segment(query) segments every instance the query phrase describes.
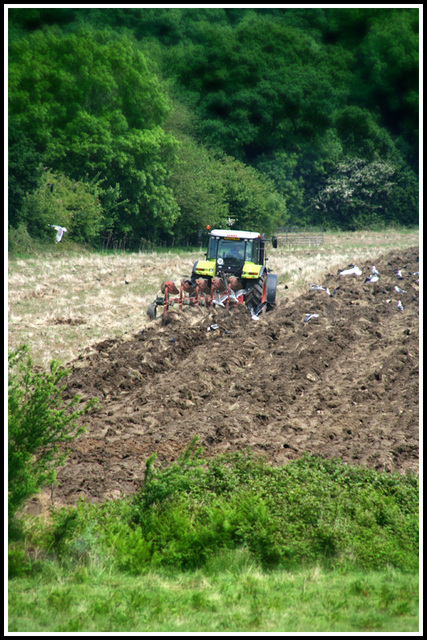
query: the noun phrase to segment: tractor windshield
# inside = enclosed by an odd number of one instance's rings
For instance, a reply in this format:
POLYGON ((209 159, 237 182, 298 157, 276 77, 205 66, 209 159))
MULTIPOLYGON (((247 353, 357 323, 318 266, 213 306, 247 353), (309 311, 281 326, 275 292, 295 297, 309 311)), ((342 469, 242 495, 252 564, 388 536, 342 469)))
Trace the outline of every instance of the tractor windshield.
POLYGON ((241 262, 246 261, 257 262, 257 250, 258 244, 251 239, 244 240, 215 237, 211 236, 209 241, 208 256, 209 259, 213 259, 222 258, 223 260, 228 259, 241 262))

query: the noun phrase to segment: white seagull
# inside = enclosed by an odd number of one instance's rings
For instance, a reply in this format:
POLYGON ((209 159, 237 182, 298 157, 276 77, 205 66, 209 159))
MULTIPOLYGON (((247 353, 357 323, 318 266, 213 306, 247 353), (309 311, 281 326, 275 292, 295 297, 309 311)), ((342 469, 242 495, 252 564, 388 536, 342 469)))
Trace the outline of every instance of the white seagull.
POLYGON ((313 314, 307 313, 304 318, 304 322, 307 322, 313 318, 315 318, 319 317, 319 314, 313 314))
POLYGON ((400 300, 398 302, 397 308, 402 311, 404 310, 403 306, 400 300))
POLYGON ((373 274, 369 276, 365 279, 365 283, 368 282, 373 283, 378 281, 379 279, 378 275, 373 274))
POLYGON ((379 272, 377 270, 375 266, 373 266, 372 269, 372 273, 375 275, 379 276, 379 272))
POLYGON ((322 286, 314 284, 309 284, 310 289, 315 290, 325 290, 322 286))
POLYGON ((406 291, 402 289, 396 285, 395 284, 394 289, 395 291, 399 293, 406 293, 406 291))
POLYGON ((358 276, 362 274, 362 271, 356 266, 355 266, 352 268, 341 271, 339 275, 349 275, 353 274, 358 275, 358 276))
POLYGON ((50 224, 47 226, 55 228, 57 232, 56 239, 56 243, 58 243, 62 240, 63 234, 67 232, 67 228, 56 225, 52 225, 50 224))

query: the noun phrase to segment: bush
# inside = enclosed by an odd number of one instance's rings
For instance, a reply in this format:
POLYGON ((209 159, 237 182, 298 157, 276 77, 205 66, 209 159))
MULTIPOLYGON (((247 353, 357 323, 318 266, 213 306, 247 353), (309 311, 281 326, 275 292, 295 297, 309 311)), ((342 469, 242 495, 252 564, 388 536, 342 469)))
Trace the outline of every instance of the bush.
POLYGON ((245 562, 266 568, 282 568, 290 570, 316 565, 326 568, 381 570, 389 566, 405 571, 418 570, 418 479, 414 476, 380 473, 361 467, 347 466, 339 460, 326 460, 306 455, 281 467, 276 467, 248 451, 226 454, 205 460, 195 438, 176 463, 161 469, 155 469, 155 456, 148 458, 144 486, 133 496, 93 505, 83 500, 76 508, 54 512, 48 538, 41 543, 65 564, 84 564, 106 558, 122 571, 139 574, 155 569, 191 570, 215 566, 219 561, 235 552, 244 554, 245 562))
POLYGON ((72 180, 60 172, 44 171, 41 175, 36 189, 31 193, 27 193, 23 201, 22 217, 25 221, 28 231, 32 237, 53 241, 56 235, 56 231, 48 225, 59 225, 67 228, 67 233, 75 242, 86 242, 93 241, 98 235, 103 227, 103 212, 99 197, 100 189, 96 181, 88 182, 72 180))
POLYGON ((152 458, 148 460, 145 484, 133 502, 133 532, 121 537, 122 566, 131 567, 139 539, 139 564, 171 565, 183 568, 194 568, 204 565, 218 550, 246 547, 262 565, 291 568, 316 561, 328 566, 350 562, 363 567, 377 569, 390 565, 403 569, 416 568, 418 560, 418 482, 416 477, 377 473, 369 469, 348 467, 339 460, 329 461, 307 455, 282 467, 275 467, 248 452, 220 456, 208 461, 204 460, 194 441, 178 462, 165 469, 155 472, 152 458))
POLYGON ((22 345, 15 350, 9 352, 8 359, 9 374, 8 387, 8 501, 9 518, 12 518, 24 501, 45 485, 55 481, 55 468, 62 463, 67 456, 67 452, 62 445, 74 439, 83 431, 83 427, 76 428, 76 420, 92 406, 95 400, 90 401, 77 410, 72 410, 79 401, 78 395, 67 402, 62 399, 62 391, 66 388, 58 386, 62 378, 70 371, 61 367, 57 361, 51 361, 50 372, 39 372, 34 370, 27 345, 22 345))
POLYGON ((16 228, 10 226, 8 232, 8 252, 12 255, 19 255, 33 252, 36 244, 29 234, 26 226, 24 223, 20 223, 16 228))

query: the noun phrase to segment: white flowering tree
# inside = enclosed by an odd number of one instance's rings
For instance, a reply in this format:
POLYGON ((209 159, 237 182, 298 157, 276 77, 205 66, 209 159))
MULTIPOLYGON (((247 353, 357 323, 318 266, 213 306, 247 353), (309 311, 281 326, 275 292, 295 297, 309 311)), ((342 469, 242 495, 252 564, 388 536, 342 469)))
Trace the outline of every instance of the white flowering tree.
POLYGON ((342 162, 338 163, 334 172, 327 180, 325 185, 318 193, 313 200, 313 205, 323 223, 342 228, 352 230, 386 224, 393 222, 404 224, 416 224, 418 219, 416 194, 417 190, 415 178, 403 173, 399 167, 390 161, 379 160, 370 162, 360 158, 345 158, 342 162))

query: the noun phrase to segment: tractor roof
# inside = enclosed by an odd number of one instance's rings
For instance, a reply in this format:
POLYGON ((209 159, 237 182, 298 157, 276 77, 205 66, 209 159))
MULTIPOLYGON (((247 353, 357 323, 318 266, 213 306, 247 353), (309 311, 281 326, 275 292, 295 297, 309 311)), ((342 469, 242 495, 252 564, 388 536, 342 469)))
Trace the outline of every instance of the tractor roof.
POLYGON ((260 233, 246 231, 234 230, 212 230, 210 233, 211 236, 226 238, 234 239, 238 238, 239 239, 256 239, 261 237, 260 233))

